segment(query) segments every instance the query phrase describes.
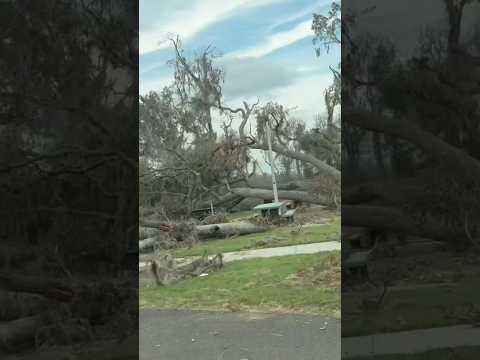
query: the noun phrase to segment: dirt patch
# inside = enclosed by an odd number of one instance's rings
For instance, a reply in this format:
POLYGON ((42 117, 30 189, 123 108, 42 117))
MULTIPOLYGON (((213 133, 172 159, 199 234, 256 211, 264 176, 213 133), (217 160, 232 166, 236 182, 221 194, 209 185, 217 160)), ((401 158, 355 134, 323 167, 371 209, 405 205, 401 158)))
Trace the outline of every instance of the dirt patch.
POLYGON ((340 257, 331 256, 327 260, 326 264, 317 265, 303 269, 295 274, 287 278, 292 285, 299 286, 297 285, 306 286, 320 286, 330 288, 339 288, 341 285, 341 272, 340 257))

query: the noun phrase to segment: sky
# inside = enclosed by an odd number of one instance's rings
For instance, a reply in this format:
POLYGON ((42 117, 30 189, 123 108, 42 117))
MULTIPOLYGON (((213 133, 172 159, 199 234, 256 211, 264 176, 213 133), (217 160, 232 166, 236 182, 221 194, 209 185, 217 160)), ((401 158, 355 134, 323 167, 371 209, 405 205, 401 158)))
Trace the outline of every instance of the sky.
POLYGON ((242 101, 253 102, 259 99, 261 103, 276 101, 289 108, 293 108, 292 114, 313 126, 315 114, 324 113, 323 90, 333 82, 329 65, 336 66, 340 59, 340 50, 338 45, 317 58, 313 42, 313 32, 311 26, 313 13, 327 13, 331 1, 325 0, 140 0, 140 94, 152 91, 158 91, 173 81, 173 68, 166 62, 174 58, 174 53, 166 38, 179 35, 187 56, 206 48, 210 44, 221 57, 215 62, 225 70, 225 81, 223 92, 227 104, 231 106, 240 105, 242 101))

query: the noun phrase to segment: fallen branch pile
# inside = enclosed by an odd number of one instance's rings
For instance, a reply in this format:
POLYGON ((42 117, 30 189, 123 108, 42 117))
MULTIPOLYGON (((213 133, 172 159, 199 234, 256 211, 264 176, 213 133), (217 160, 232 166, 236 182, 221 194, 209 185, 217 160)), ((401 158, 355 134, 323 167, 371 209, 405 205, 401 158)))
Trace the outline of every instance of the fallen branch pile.
POLYGON ((166 249, 171 249, 176 247, 180 244, 190 246, 197 242, 199 239, 216 238, 223 238, 262 232, 269 230, 269 226, 260 224, 255 224, 247 221, 241 222, 224 223, 205 225, 196 225, 184 222, 183 223, 167 224, 162 222, 150 221, 141 221, 142 226, 140 227, 139 234, 140 238, 139 247, 140 252, 146 252, 154 250, 155 248, 166 249))
POLYGON ((208 256, 204 256, 184 265, 179 266, 175 264, 175 259, 169 254, 167 254, 156 260, 152 260, 150 263, 150 271, 155 281, 158 286, 168 286, 186 279, 196 277, 207 272, 220 270, 223 266, 223 259, 222 254, 218 254, 214 257, 209 259, 208 256))

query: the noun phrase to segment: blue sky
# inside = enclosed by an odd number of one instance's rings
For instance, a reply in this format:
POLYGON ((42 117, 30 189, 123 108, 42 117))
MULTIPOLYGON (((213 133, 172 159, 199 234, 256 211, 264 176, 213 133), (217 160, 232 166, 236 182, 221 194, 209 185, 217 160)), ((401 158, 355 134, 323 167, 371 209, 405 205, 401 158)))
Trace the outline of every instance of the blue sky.
POLYGON ((226 102, 232 106, 240 104, 242 100, 253 101, 259 100, 263 103, 273 100, 295 109, 292 114, 311 124, 315 115, 324 112, 323 89, 331 83, 332 77, 328 66, 337 64, 340 59, 340 50, 337 46, 319 58, 315 56, 311 26, 312 13, 326 13, 331 2, 324 0, 140 0, 140 93, 159 90, 173 80, 173 69, 165 63, 175 56, 166 39, 170 36, 180 35, 186 54, 201 50, 211 45, 223 56, 216 62, 226 70, 224 92, 226 102))

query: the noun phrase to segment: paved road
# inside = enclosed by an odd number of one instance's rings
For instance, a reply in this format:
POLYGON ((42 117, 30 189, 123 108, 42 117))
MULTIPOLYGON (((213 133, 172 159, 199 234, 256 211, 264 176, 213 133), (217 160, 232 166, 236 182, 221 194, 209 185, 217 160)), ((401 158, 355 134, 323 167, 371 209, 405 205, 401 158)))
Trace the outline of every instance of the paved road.
MULTIPOLYGON (((223 262, 226 263, 234 261, 258 258, 264 258, 293 255, 314 254, 316 253, 341 250, 341 243, 338 241, 331 241, 327 242, 296 245, 272 248, 258 249, 223 253, 223 262)), ((144 261, 139 261, 139 269, 145 268, 146 264, 144 261)))
POLYGON ((184 311, 167 311, 144 309, 140 311, 140 360, 294 360, 340 360, 340 321, 319 316, 291 315, 273 315, 184 311))

